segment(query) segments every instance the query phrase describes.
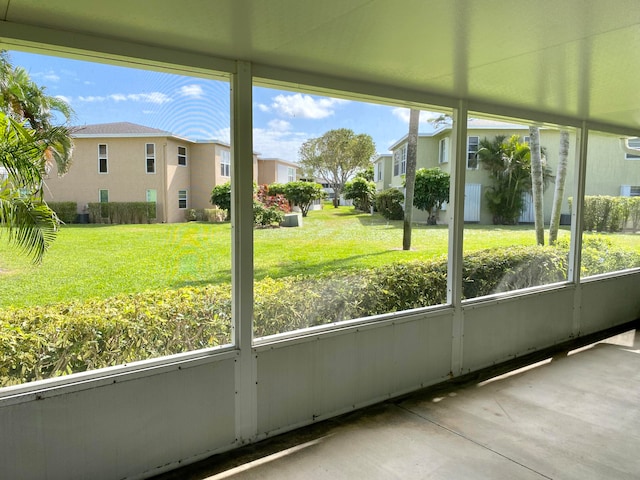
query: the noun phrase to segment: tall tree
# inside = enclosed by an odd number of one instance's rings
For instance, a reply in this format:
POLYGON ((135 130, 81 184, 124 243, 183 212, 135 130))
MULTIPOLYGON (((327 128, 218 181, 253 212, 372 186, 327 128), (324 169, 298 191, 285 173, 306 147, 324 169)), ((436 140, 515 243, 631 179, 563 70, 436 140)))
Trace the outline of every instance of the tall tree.
POLYGON ((55 214, 43 201, 44 178, 55 161, 60 175, 69 169, 73 146, 68 125, 73 111, 64 101, 46 94, 44 89, 33 82, 23 68, 13 68, 6 53, 0 51, 0 211, 0 226, 6 226, 9 240, 18 244, 38 262, 54 238, 59 221, 55 214))
POLYGON ((405 176, 405 201, 403 231, 403 250, 410 250, 411 246, 411 229, 416 169, 419 120, 420 110, 411 108, 410 112, 409 127, 407 146, 407 162, 405 176))
POLYGON ((556 243, 559 228, 562 202, 564 196, 565 182, 567 171, 567 165, 569 146, 569 134, 567 130, 560 130, 559 151, 553 202, 549 230, 549 244, 552 245, 556 243))
POLYGON ((421 210, 428 212, 428 224, 433 225, 437 224, 438 212, 441 208, 443 204, 449 200, 450 182, 450 175, 437 167, 432 168, 422 168, 416 171, 415 189, 414 193, 413 206, 421 210))
POLYGON ((532 191, 536 239, 537 244, 544 245, 544 223, 543 200, 543 176, 542 157, 540 148, 539 129, 537 126, 529 126, 530 136, 531 164, 532 191))
POLYGON ((303 143, 299 151, 300 163, 306 171, 330 184, 335 194, 333 202, 336 208, 339 204, 339 200, 344 188, 345 183, 360 170, 368 167, 375 152, 375 145, 370 135, 366 134, 355 134, 352 130, 343 128, 328 131, 320 137, 310 139, 303 143))

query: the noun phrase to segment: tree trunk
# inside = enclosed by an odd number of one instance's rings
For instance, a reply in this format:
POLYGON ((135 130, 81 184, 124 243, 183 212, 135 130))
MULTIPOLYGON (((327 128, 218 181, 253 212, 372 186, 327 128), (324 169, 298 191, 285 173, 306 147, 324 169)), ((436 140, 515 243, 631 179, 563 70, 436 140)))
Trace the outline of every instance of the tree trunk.
POLYGON ((544 245, 544 223, 543 200, 543 180, 542 163, 539 138, 539 128, 531 125, 530 130, 531 173, 532 179, 532 193, 535 218, 535 223, 536 241, 538 245, 544 245))
POLYGON ((564 193, 565 182, 567 171, 567 164, 569 145, 569 132, 563 129, 560 133, 560 140, 558 162, 556 175, 554 196, 550 223, 549 230, 549 244, 552 245, 556 243, 560 223, 561 209, 564 193))
POLYGON ((407 161, 405 179, 405 203, 404 216, 403 239, 403 250, 410 250, 411 246, 411 230, 413 203, 417 157, 417 146, 419 119, 420 111, 416 109, 411 109, 410 114, 409 129, 407 149, 407 161))

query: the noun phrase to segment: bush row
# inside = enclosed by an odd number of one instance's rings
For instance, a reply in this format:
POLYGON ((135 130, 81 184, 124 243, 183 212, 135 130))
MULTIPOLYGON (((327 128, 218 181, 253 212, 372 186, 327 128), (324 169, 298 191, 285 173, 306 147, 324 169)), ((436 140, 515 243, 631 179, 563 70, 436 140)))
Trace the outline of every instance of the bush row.
MULTIPOLYGON (((103 300, 67 303, 45 307, 0 310, 0 386, 9 385, 223 344, 230 343, 231 319, 230 285, 221 285, 121 295, 103 300)), ((255 283, 254 336, 263 336, 350 319, 445 303, 447 287, 447 258, 433 260, 398 263, 345 274, 309 277, 266 278, 255 283)), ((463 272, 463 296, 470 298, 560 281, 566 279, 568 250, 566 242, 555 247, 515 247, 474 252, 465 257, 463 272)), ((596 238, 586 242, 583 251, 583 274, 587 275, 640 266, 640 254, 615 248, 605 239, 596 238)))
MULTIPOLYGON (((640 227, 640 197, 628 197, 596 195, 598 196, 585 196, 583 221, 585 230, 603 232, 618 232, 628 228, 632 229, 635 233, 640 227)), ((569 198, 569 204, 571 205, 573 199, 569 198)))
POLYGON ((375 202, 376 210, 387 219, 392 220, 402 220, 404 216, 403 204, 404 200, 404 194, 399 190, 395 188, 389 188, 378 193, 375 198, 375 202))
POLYGON ((156 216, 156 202, 93 202, 88 204, 88 209, 90 223, 132 224, 150 223, 156 216))
POLYGON ((185 213, 185 219, 188 221, 205 221, 213 223, 222 222, 226 220, 226 214, 225 210, 219 208, 213 207, 215 208, 201 209, 187 209, 185 213))
POLYGON ((47 202, 48 206, 55 212, 60 220, 65 224, 69 224, 76 223, 77 217, 77 202, 47 202))

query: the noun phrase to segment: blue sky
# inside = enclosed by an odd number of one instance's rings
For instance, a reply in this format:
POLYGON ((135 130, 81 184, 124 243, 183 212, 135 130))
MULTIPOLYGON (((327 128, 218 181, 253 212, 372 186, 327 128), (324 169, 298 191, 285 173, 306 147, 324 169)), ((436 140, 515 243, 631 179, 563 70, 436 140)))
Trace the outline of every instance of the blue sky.
MULTIPOLYGON (((75 125, 126 121, 164 130, 192 139, 216 139, 229 142, 229 85, 224 82, 108 65, 12 51, 8 54, 13 65, 25 68, 36 83, 45 87, 47 94, 65 99, 75 111, 75 125)), ((366 133, 372 136, 378 153, 386 153, 390 145, 408 132, 408 109, 309 95, 298 92, 282 91, 255 87, 254 92, 254 149, 263 157, 297 161, 299 147, 306 139, 318 137, 333 128, 349 128, 358 133, 366 133)), ((427 111, 421 115, 421 132, 430 130, 427 111)))

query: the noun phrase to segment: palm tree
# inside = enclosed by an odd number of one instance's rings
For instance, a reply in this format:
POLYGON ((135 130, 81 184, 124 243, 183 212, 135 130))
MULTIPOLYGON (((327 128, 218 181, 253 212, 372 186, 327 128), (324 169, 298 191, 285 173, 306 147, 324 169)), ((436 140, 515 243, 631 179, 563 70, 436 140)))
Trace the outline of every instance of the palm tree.
POLYGON ((569 143, 569 134, 567 130, 560 130, 560 146, 559 150, 555 189, 551 216, 549 230, 549 244, 552 245, 556 243, 559 227, 562 201, 564 196, 564 189, 567 170, 569 143))
POLYGON ((33 82, 24 69, 12 67, 5 52, 0 52, 0 229, 0 233, 7 233, 9 241, 16 244, 32 256, 35 262, 40 262, 45 252, 55 237, 59 221, 56 215, 43 200, 44 178, 55 161, 59 174, 66 173, 70 165, 73 146, 68 125, 72 115, 72 109, 62 100, 46 95, 44 89, 33 82), (56 115, 63 115, 64 125, 55 125, 56 115))
POLYGON ((410 115, 407 151, 407 160, 405 182, 405 202, 403 230, 403 250, 411 250, 411 229, 413 202, 414 194, 416 171, 418 134, 420 110, 411 108, 410 115))
POLYGON ((531 169, 532 187, 532 191, 536 238, 537 245, 544 245, 544 224, 543 201, 543 170, 542 157, 539 139, 539 128, 536 126, 530 126, 531 169))

